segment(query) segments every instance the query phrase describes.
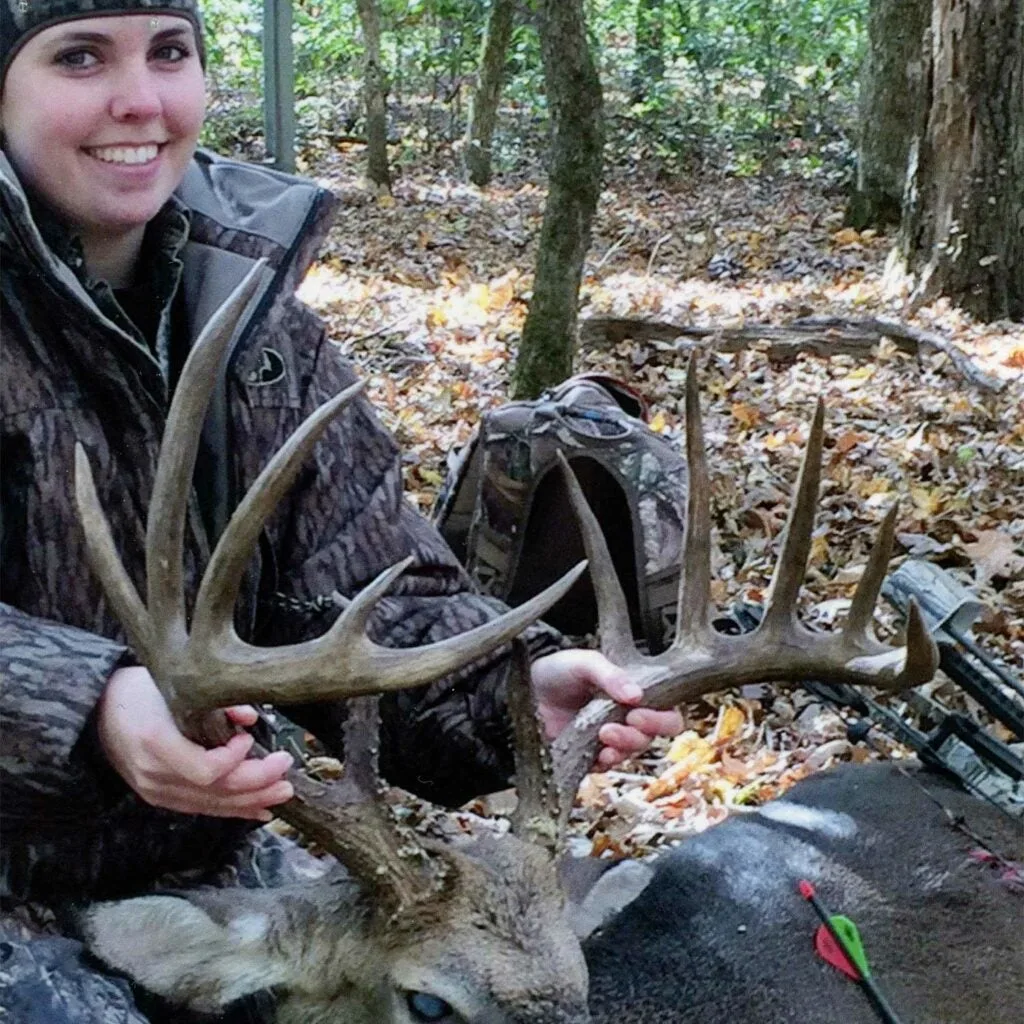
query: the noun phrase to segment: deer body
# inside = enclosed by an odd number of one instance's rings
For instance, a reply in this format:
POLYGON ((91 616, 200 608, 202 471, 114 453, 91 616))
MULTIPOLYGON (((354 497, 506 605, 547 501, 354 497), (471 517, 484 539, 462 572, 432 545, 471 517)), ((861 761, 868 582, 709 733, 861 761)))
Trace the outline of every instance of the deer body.
MULTIPOLYGON (((484 840, 467 851, 460 893, 380 932, 360 887, 344 876, 280 890, 194 892, 101 905, 89 912, 86 929, 93 951, 153 991, 199 1009, 215 1010, 243 994, 276 985, 282 993, 274 1024, 411 1024, 431 1018, 412 1014, 405 993, 429 991, 450 1005, 454 1015, 435 1018, 445 1024, 770 1024, 875 1024, 879 1019, 858 987, 816 957, 811 944, 819 920, 795 888, 802 877, 812 882, 831 911, 851 917, 860 928, 875 976, 903 1024, 1019 1024, 1024 1000, 1024 896, 1008 887, 992 869, 971 856, 978 844, 954 826, 928 793, 1006 857, 1021 857, 1024 838, 1019 823, 927 772, 903 774, 890 764, 844 767, 804 781, 782 799, 731 819, 659 856, 645 888, 582 945, 568 928, 554 874, 535 848, 510 837, 484 840)), ((616 905, 637 893, 634 871, 617 894, 620 865, 606 872, 588 896, 616 905)))
MULTIPOLYGON (((811 880, 829 911, 848 916, 858 925, 876 980, 903 1024, 1019 1024, 1024 1018, 1024 894, 1012 891, 991 868, 970 857, 978 844, 956 828, 917 783, 888 764, 845 767, 811 778, 754 814, 735 816, 660 857, 647 889, 586 944, 594 1024, 752 1024, 789 1021, 819 1024, 876 1024, 880 1019, 859 987, 817 957, 811 943, 820 920, 796 890, 800 878, 811 880)), ((1020 858, 1024 844, 1022 824, 927 772, 912 773, 945 807, 1006 857, 1020 858)))

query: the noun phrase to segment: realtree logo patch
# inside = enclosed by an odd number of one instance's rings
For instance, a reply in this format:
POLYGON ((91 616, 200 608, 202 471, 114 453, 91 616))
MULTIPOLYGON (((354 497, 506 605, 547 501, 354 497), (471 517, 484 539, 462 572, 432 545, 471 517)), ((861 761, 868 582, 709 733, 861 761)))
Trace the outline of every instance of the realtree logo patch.
POLYGON ((285 377, 285 363, 281 353, 271 348, 263 348, 260 365, 248 374, 247 383, 254 387, 261 387, 274 384, 281 380, 285 377))

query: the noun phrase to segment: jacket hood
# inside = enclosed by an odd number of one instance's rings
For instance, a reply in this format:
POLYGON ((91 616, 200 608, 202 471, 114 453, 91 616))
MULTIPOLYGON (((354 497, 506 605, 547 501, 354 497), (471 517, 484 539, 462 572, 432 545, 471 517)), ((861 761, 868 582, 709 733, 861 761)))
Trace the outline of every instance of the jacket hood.
MULTIPOLYGON (((331 192, 311 181, 258 165, 226 159, 205 150, 198 150, 175 195, 192 211, 194 222, 206 222, 209 228, 238 233, 234 239, 221 241, 225 248, 248 250, 268 259, 282 276, 282 284, 294 289, 308 270, 332 223, 339 202, 331 192)), ((200 223, 196 223, 192 236, 197 243, 207 236, 200 223)))
MULTIPOLYGON (((175 195, 191 214, 191 231, 184 255, 194 320, 201 323, 218 307, 257 259, 265 258, 269 265, 266 292, 294 291, 310 266, 331 225, 338 201, 330 192, 313 182, 259 166, 229 160, 199 149, 175 195)), ((48 247, 34 220, 26 193, 6 155, 0 150, 0 251, 4 260, 26 261, 95 314, 103 317, 77 277, 48 247)))

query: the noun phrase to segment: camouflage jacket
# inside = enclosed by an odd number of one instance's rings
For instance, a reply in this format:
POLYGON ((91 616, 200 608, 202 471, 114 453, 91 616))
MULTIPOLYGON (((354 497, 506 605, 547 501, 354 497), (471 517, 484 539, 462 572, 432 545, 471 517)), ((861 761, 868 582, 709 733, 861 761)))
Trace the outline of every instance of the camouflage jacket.
MULTIPOLYGON (((159 326, 148 342, 105 285, 87 280, 76 240, 53 235, 0 154, 0 257, 3 261, 0 396, 2 475, 0 622, 2 831, 1 892, 29 898, 86 897, 130 893, 162 873, 213 865, 227 856, 249 824, 161 812, 142 803, 106 764, 95 736, 94 709, 107 678, 132 656, 88 568, 71 495, 74 443, 84 444, 126 568, 143 590, 145 510, 171 389, 182 352, 258 257, 269 260, 261 294, 238 331, 205 428, 185 550, 187 588, 194 593, 214 535, 267 459, 311 410, 356 378, 326 337, 323 323, 293 295, 332 219, 336 200, 315 184, 200 152, 165 212, 153 289, 159 326)), ((416 561, 374 614, 370 634, 390 646, 408 646, 443 638, 491 618, 503 605, 474 593, 465 573, 434 529, 403 500, 397 446, 362 398, 349 405, 317 447, 312 464, 268 524, 238 612, 239 630, 253 642, 268 645, 296 642, 324 631, 337 609, 330 594, 352 595, 383 569, 410 553, 416 561)), ((382 761, 387 777, 437 801, 454 802, 505 784, 511 769, 503 690, 507 659, 499 654, 462 675, 385 701, 382 761)), ((340 707, 284 709, 333 748, 339 744, 340 707)), ((541 627, 530 634, 534 654, 557 645, 557 636, 541 627)))

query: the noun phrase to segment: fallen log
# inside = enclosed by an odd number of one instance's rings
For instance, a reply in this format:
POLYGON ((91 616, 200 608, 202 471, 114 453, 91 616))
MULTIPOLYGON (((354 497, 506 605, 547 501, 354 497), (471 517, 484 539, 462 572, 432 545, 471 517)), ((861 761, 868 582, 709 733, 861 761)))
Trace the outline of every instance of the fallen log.
POLYGON ((739 352, 760 344, 766 345, 768 357, 777 362, 790 362, 800 354, 810 354, 825 358, 840 355, 868 358, 879 343, 886 337, 901 351, 918 357, 923 350, 942 352, 961 376, 984 391, 999 392, 1005 383, 984 372, 954 343, 936 334, 887 318, 848 319, 835 317, 815 317, 799 318, 785 325, 751 324, 736 328, 702 326, 628 317, 592 317, 580 321, 578 336, 581 345, 589 347, 613 346, 627 340, 672 342, 681 350, 702 343, 718 352, 739 352))

